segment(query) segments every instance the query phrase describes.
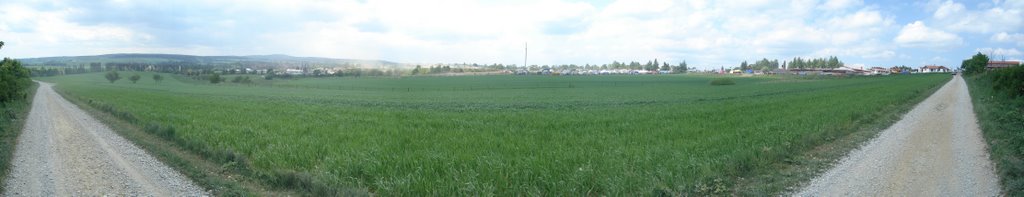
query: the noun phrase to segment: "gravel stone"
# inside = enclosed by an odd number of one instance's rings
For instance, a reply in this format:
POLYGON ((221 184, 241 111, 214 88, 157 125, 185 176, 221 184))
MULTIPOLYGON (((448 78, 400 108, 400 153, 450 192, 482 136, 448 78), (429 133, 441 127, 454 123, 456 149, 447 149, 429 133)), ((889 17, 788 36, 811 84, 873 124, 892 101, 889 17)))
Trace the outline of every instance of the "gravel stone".
POLYGON ((4 185, 6 189, 3 196, 210 196, 186 177, 175 171, 130 142, 116 134, 112 130, 54 92, 52 84, 39 82, 39 87, 34 98, 25 127, 18 141, 12 162, 12 171, 4 185))
POLYGON ((811 181, 809 185, 794 195, 799 196, 1000 196, 1001 190, 978 125, 966 84, 962 78, 958 75, 925 100, 916 106, 899 121, 882 132, 876 137, 858 149, 850 153, 829 171, 811 181))

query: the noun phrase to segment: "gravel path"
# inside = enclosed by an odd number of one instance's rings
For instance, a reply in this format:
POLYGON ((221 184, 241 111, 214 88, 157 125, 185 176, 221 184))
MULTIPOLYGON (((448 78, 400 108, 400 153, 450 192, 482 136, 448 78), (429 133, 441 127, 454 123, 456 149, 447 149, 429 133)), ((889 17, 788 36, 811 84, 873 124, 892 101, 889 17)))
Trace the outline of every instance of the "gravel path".
POLYGON ((6 189, 3 196, 208 196, 205 192, 186 178, 123 138, 53 91, 51 84, 40 82, 23 132, 19 138, 12 164, 12 171, 4 185, 6 189))
POLYGON ((960 76, 957 76, 932 95, 916 106, 900 120, 859 149, 852 152, 844 158, 833 168, 811 182, 809 186, 796 195, 801 196, 998 196, 1001 192, 975 117, 971 101, 966 84, 960 76))

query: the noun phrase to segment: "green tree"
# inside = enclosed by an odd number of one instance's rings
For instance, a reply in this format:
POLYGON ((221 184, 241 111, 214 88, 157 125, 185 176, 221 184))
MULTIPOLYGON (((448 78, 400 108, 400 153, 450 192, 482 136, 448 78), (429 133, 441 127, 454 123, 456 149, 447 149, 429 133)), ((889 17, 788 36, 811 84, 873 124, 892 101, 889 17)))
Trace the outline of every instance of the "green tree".
POLYGON ((161 80, 162 82, 163 77, 159 74, 154 74, 153 76, 153 80, 157 82, 158 84, 161 80))
POLYGON ((680 64, 680 72, 684 72, 682 73, 688 72, 689 69, 687 64, 685 60, 681 63, 680 64))
MULTIPOLYGON (((26 99, 27 95, 24 91, 32 82, 30 78, 31 72, 26 68, 21 65, 20 61, 8 58, 4 58, 0 63, 0 104, 17 99, 26 99)), ((5 44, 0 40, 0 49, 5 44)))
POLYGON ((135 74, 131 76, 130 75, 129 79, 134 85, 140 78, 141 80, 141 76, 137 74, 135 74))
POLYGON ((663 64, 660 69, 662 71, 667 71, 671 69, 668 63, 667 62, 663 62, 663 64))
POLYGON ((417 75, 421 73, 422 67, 419 65, 417 65, 412 71, 411 75, 417 75))
POLYGON ((627 67, 632 70, 638 70, 643 68, 643 64, 642 66, 639 62, 634 61, 631 61, 627 67))
POLYGON ((110 71, 106 73, 105 78, 111 83, 113 83, 121 78, 118 73, 117 71, 110 71))
POLYGON ((833 56, 834 57, 829 57, 827 65, 827 68, 836 68, 840 67, 840 64, 838 58, 833 56))
POLYGON ((223 81, 220 76, 220 74, 215 73, 209 77, 210 84, 211 83, 216 84, 221 82, 223 81))
POLYGON ((975 74, 984 72, 989 60, 987 56, 979 52, 975 55, 971 57, 973 58, 963 61, 961 67, 964 71, 964 74, 975 74))
POLYGON ((658 70, 659 64, 659 63, 657 59, 654 59, 652 69, 649 70, 655 71, 653 70, 658 70))
POLYGON ((27 95, 22 91, 32 83, 30 79, 30 71, 21 65, 20 61, 8 58, 4 58, 0 63, 0 103, 6 102, 17 99, 24 99, 27 95))
POLYGON ((657 65, 655 65, 652 61, 648 61, 642 68, 644 70, 653 71, 657 69, 657 65))

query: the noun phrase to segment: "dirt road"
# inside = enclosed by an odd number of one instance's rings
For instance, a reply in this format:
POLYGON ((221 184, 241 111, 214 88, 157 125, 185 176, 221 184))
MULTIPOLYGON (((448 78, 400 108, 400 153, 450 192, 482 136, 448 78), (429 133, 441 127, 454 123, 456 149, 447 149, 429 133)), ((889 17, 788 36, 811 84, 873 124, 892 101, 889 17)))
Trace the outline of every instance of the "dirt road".
POLYGON ((996 196, 1000 195, 1000 188, 978 126, 966 84, 961 77, 957 76, 932 95, 916 106, 900 120, 859 149, 852 152, 844 158, 832 169, 814 180, 796 196, 996 196))
POLYGON ((22 134, 19 138, 12 164, 12 171, 4 185, 6 189, 3 196, 199 196, 207 194, 188 179, 162 163, 128 141, 124 139, 80 109, 55 93, 50 84, 40 82, 39 88, 34 98, 31 110, 22 134))

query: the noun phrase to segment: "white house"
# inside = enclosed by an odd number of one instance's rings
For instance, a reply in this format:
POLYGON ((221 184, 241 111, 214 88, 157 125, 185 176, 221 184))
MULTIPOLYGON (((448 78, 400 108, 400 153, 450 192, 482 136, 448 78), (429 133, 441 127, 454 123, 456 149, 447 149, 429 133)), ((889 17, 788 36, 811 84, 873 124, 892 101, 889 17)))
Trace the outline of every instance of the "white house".
POLYGON ((950 69, 943 66, 930 65, 926 65, 926 66, 921 67, 920 72, 925 73, 939 73, 950 72, 950 69))
POLYGON ((302 75, 303 73, 303 71, 299 69, 292 69, 288 68, 290 69, 286 69, 285 74, 292 75, 302 75))

